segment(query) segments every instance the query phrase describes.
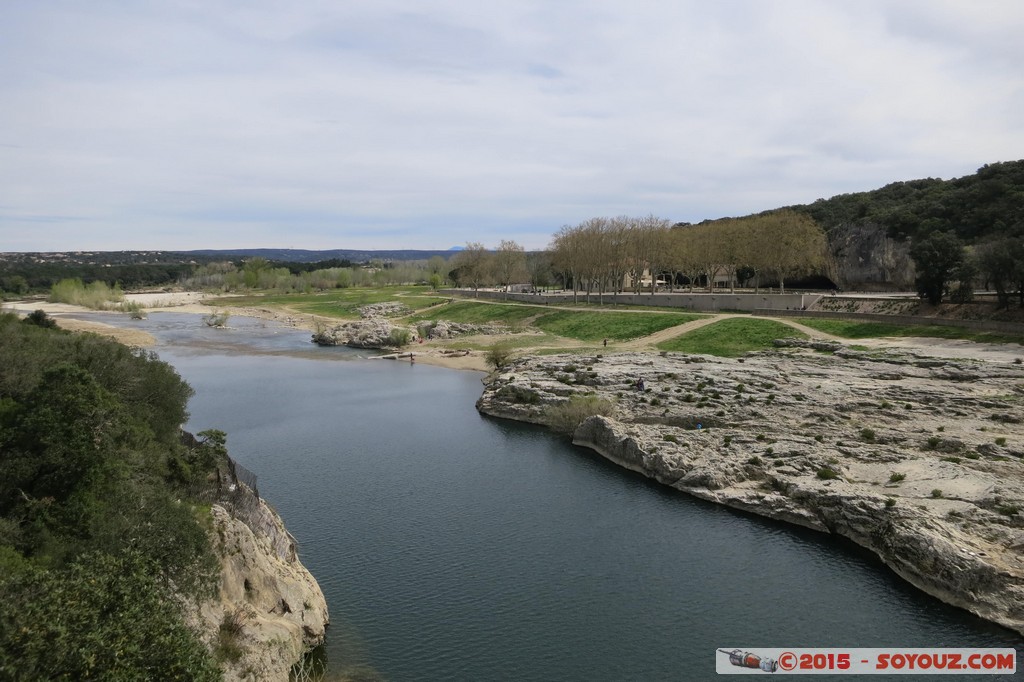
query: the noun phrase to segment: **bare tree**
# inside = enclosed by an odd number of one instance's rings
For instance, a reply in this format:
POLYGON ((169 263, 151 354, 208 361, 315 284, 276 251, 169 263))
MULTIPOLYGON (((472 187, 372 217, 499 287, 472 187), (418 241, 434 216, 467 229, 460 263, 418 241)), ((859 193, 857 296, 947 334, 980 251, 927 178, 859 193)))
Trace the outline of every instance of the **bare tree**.
POLYGON ((452 259, 458 273, 460 285, 467 285, 473 288, 475 294, 478 294, 479 288, 491 282, 493 277, 493 254, 486 249, 482 243, 476 242, 471 242, 452 259))
POLYGON ((520 282, 526 278, 526 260, 524 248, 512 240, 502 240, 494 255, 494 264, 498 282, 503 286, 505 299, 507 296, 512 282, 520 282))

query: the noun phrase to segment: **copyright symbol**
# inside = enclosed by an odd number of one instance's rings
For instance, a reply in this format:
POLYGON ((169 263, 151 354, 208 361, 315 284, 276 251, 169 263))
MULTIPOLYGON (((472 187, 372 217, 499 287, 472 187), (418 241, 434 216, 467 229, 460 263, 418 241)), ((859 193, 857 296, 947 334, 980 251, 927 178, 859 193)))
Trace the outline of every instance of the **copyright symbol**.
POLYGON ((791 652, 786 651, 782 653, 777 660, 779 666, 782 670, 789 671, 796 669, 797 663, 797 657, 791 652))

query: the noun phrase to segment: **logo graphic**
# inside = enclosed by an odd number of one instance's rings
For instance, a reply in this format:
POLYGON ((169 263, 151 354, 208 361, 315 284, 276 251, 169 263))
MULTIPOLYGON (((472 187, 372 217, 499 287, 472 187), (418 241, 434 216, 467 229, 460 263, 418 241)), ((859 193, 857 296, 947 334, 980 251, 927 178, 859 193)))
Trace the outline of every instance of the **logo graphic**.
POLYGON ((729 662, 735 666, 755 669, 759 669, 765 672, 775 673, 778 667, 778 663, 775 659, 768 657, 762 657, 750 652, 746 652, 736 649, 729 651, 722 649, 717 650, 729 656, 729 662))

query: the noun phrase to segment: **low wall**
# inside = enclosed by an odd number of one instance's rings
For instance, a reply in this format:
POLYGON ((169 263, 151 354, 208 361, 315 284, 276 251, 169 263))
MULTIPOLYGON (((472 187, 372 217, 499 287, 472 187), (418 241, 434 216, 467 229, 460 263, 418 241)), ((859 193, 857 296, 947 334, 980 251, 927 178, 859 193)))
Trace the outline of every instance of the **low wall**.
MULTIPOLYGON (((752 312, 764 308, 792 309, 798 311, 811 305, 821 298, 823 294, 764 294, 716 292, 712 293, 660 292, 655 294, 635 294, 627 293, 598 295, 591 294, 590 303, 602 301, 606 304, 669 307, 705 312, 734 311, 752 312)), ((509 293, 487 290, 474 291, 459 289, 440 290, 441 295, 458 295, 464 297, 541 304, 564 304, 573 302, 573 292, 553 292, 536 294, 522 293, 509 293)), ((580 303, 587 301, 582 292, 577 298, 580 303)))
POLYGON ((886 323, 896 325, 923 325, 968 328, 974 330, 1010 334, 1024 335, 1024 323, 984 320, 973 320, 903 315, 893 315, 873 313, 859 313, 763 308, 753 311, 754 315, 775 317, 782 316, 835 319, 854 321, 886 323))

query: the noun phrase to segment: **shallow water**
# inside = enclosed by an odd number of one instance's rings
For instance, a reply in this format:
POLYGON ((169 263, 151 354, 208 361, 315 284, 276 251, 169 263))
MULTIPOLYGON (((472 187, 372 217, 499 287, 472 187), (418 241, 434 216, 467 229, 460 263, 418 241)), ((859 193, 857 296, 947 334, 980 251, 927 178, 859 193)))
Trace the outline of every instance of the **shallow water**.
POLYGON ((157 351, 195 387, 189 429, 223 428, 233 457, 258 474, 261 493, 277 508, 300 543, 300 556, 324 589, 332 615, 326 654, 333 669, 369 664, 389 680, 701 680, 713 676, 716 647, 1022 647, 1022 638, 918 592, 850 543, 695 500, 621 469, 538 428, 479 416, 473 406, 481 391, 480 374, 375 359, 349 349, 312 347, 307 333, 234 317, 231 330, 209 330, 193 315, 155 314, 138 325, 161 339, 157 351))

